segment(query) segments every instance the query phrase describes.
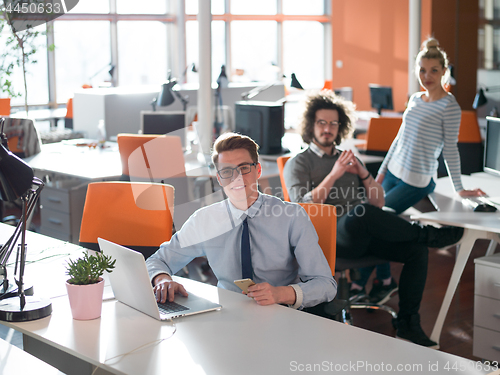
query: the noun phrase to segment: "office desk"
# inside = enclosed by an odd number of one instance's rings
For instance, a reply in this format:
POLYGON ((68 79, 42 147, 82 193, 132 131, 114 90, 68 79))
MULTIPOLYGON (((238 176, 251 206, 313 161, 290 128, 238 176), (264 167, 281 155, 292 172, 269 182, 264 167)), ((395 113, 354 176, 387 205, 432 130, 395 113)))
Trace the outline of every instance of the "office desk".
MULTIPOLYGON (((465 231, 457 252, 456 260, 444 299, 430 338, 438 343, 446 316, 459 281, 476 240, 481 239, 487 239, 494 240, 494 246, 490 245, 486 255, 490 255, 496 247, 496 243, 500 243, 500 210, 495 213, 473 212, 473 208, 462 200, 453 190, 449 177, 443 177, 437 181, 435 192, 430 195, 431 200, 438 206, 439 211, 413 215, 411 218, 424 222, 463 227, 465 231)), ((479 187, 491 197, 500 197, 500 178, 482 173, 469 176, 463 175, 462 180, 465 190, 479 187)))
MULTIPOLYGON (((104 301, 101 318, 88 321, 72 320, 68 298, 53 289, 64 283, 61 257, 46 261, 44 265, 28 264, 26 274, 36 278, 35 294, 52 295, 53 313, 48 318, 22 323, 1 323, 23 333, 26 350, 42 358, 65 372, 73 374, 90 374, 96 365, 101 367, 96 373, 133 374, 181 373, 186 374, 282 374, 294 372, 325 372, 371 374, 375 372, 408 373, 450 373, 485 374, 489 372, 483 365, 455 356, 336 322, 278 305, 259 306, 246 296, 190 280, 178 278, 190 293, 201 294, 223 305, 221 310, 178 319, 173 322, 160 322, 114 300, 104 301), (51 285, 37 282, 47 273, 52 273, 51 285), (468 371, 460 371, 461 366, 468 371)), ((43 246, 51 246, 60 252, 61 246, 69 246, 68 253, 74 256, 79 250, 76 246, 45 238, 43 246)), ((34 241, 37 247, 42 236, 29 233, 28 244, 34 241)), ((10 229, 0 224, 0 236, 4 236, 10 229)))
POLYGON ((35 373, 38 375, 64 375, 62 372, 15 346, 11 345, 7 342, 0 339, 0 373, 7 375, 9 374, 24 375, 31 375, 35 373))

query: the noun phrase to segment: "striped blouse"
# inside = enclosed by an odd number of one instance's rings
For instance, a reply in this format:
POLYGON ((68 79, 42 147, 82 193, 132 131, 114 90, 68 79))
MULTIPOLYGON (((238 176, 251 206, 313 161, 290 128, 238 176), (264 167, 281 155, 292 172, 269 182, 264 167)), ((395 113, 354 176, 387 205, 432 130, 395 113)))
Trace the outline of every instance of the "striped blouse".
POLYGON ((459 129, 461 117, 461 110, 454 96, 450 93, 446 96, 436 101, 426 103, 422 98, 423 92, 418 92, 411 96, 408 106, 403 115, 403 121, 401 127, 386 156, 378 173, 385 174, 387 169, 395 176, 410 185, 417 187, 425 187, 430 183, 431 179, 436 173, 438 166, 438 158, 442 150, 448 172, 451 177, 456 192, 462 190, 460 159, 457 146, 459 129))

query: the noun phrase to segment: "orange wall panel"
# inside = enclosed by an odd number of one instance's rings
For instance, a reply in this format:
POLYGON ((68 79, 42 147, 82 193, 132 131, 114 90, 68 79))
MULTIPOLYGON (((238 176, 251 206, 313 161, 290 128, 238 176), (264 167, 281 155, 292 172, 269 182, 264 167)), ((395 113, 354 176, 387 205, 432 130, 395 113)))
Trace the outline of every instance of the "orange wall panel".
POLYGON ((393 87, 393 95, 395 110, 402 111, 407 98, 408 34, 408 1, 394 0, 332 0, 332 50, 333 64, 332 81, 333 87, 349 86, 353 88, 353 99, 359 110, 371 110, 368 84, 374 83, 393 87))

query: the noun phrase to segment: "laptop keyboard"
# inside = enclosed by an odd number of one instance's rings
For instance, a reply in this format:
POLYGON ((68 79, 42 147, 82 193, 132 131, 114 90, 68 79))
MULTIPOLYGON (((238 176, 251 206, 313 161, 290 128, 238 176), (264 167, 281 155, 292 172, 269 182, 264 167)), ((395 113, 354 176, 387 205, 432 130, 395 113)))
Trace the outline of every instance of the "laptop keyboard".
POLYGON ((171 302, 167 301, 164 303, 158 303, 158 307, 160 312, 166 314, 178 312, 189 310, 189 308, 175 302, 171 302))

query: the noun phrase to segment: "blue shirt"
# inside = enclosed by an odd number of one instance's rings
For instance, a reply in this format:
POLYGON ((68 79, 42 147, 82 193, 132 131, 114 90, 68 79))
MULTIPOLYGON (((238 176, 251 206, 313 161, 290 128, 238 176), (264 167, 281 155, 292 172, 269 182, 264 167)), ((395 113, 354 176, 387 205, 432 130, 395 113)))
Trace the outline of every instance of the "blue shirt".
POLYGON ((228 199, 200 209, 188 219, 179 232, 175 233, 169 241, 162 244, 157 252, 146 261, 151 280, 160 273, 174 274, 196 257, 206 256, 213 271, 218 280, 218 286, 230 290, 241 292, 233 281, 242 277, 241 260, 241 240, 243 220, 248 217, 251 253, 254 273, 253 280, 257 283, 267 282, 273 286, 293 286, 297 296, 296 307, 301 309, 332 300, 336 294, 337 286, 325 257, 318 243, 318 236, 304 209, 296 204, 282 201, 278 198, 260 193, 257 201, 245 211, 238 210, 228 199))

